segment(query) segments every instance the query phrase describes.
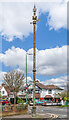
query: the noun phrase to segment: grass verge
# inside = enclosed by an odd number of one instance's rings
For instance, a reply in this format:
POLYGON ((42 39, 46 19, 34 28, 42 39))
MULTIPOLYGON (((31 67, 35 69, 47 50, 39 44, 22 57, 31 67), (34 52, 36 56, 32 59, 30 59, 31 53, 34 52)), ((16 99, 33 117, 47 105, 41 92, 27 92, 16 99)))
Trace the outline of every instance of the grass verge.
POLYGON ((69 105, 63 105, 61 106, 57 106, 60 107, 69 107, 69 105))

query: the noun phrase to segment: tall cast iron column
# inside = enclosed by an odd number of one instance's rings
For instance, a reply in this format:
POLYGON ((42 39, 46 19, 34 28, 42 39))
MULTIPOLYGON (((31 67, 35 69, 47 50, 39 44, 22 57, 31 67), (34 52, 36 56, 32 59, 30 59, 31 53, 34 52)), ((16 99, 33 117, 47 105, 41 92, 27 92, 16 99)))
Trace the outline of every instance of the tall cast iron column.
POLYGON ((33 19, 33 25, 34 29, 33 33, 34 31, 34 36, 33 49, 33 115, 37 114, 36 113, 35 98, 35 78, 36 66, 36 62, 35 64, 36 60, 36 51, 35 38, 35 29, 36 25, 35 27, 37 18, 36 13, 36 9, 34 5, 33 14, 34 12, 33 19))
POLYGON ((36 22, 41 20, 39 19, 37 20, 36 12, 36 8, 34 4, 33 13, 33 17, 32 15, 33 22, 30 23, 32 24, 33 23, 34 32, 33 30, 34 34, 34 38, 33 47, 33 115, 37 114, 36 113, 35 99, 35 79, 36 65, 36 47, 35 36, 36 26, 36 22))

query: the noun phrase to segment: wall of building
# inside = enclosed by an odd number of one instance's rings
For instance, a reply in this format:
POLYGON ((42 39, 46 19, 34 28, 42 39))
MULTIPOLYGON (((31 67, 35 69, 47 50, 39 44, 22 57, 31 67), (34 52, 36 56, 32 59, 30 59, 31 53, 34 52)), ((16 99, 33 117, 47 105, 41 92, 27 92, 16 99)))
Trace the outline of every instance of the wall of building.
POLYGON ((55 94, 61 93, 61 90, 53 89, 50 94, 49 91, 50 90, 42 89, 40 93, 40 97, 43 98, 47 95, 51 95, 53 98, 55 94))
POLYGON ((8 95, 4 87, 2 87, 1 92, 2 97, 3 96, 7 96, 8 95), (3 92, 4 92, 4 93, 3 94, 3 92))
POLYGON ((40 93, 40 97, 43 98, 44 98, 47 93, 47 90, 46 89, 42 89, 40 93))

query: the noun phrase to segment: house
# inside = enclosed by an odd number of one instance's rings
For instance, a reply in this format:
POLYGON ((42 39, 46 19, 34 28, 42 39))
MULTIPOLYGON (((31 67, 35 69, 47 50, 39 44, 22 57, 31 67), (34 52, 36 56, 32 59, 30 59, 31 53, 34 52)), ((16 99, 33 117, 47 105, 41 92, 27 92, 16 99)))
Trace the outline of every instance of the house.
POLYGON ((6 98, 5 99, 9 98, 9 99, 13 97, 13 96, 12 92, 8 89, 8 85, 7 87, 4 83, 0 86, 0 91, 2 98, 6 98))
MULTIPOLYGON (((60 93, 64 90, 63 89, 55 85, 44 85, 37 80, 35 83, 35 101, 46 100, 50 100, 55 102, 60 101, 60 96, 59 98, 58 93, 60 93)), ((13 97, 13 95, 11 91, 9 90, 7 86, 5 86, 4 82, 1 87, 0 85, 0 91, 3 99, 4 98, 9 98, 9 99, 13 97)), ((29 81, 28 86, 28 90, 27 97, 28 101, 33 101, 33 81, 29 81)), ((26 90, 25 85, 24 88, 23 86, 17 94, 18 97, 24 99, 22 100, 26 100, 26 90)))
MULTIPOLYGON (((38 81, 36 81, 35 86, 35 99, 36 101, 45 100, 51 100, 55 102, 60 101, 60 96, 59 98, 58 93, 60 93, 64 90, 63 89, 55 85, 44 85, 38 81)), ((26 95, 30 97, 29 98, 31 101, 33 97, 33 83, 32 81, 29 85, 28 90, 28 95, 26 95)))
MULTIPOLYGON (((37 88, 41 89, 37 92, 40 94, 39 97, 40 95, 40 100, 52 100, 56 102, 57 98, 59 101, 60 99, 58 95, 59 92, 60 94, 63 90, 64 89, 57 87, 59 86, 53 85, 43 85, 41 82, 40 84, 37 80, 36 84, 37 88), (40 92, 39 93, 39 91, 40 91, 40 92)), ((37 99, 38 101, 39 99, 39 98, 37 99)), ((35 97, 36 97, 36 96, 35 95, 35 97)))

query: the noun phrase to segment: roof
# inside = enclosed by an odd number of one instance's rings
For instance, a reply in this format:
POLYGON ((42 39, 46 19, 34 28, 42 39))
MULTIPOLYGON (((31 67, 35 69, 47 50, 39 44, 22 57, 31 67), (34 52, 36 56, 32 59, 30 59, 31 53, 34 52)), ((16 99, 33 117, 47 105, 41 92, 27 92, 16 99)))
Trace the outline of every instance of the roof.
POLYGON ((6 98, 8 96, 2 96, 2 98, 6 98))
POLYGON ((43 98, 52 98, 52 96, 51 95, 47 95, 43 98))
POLYGON ((46 86, 41 83, 37 82, 35 83, 36 85, 37 86, 42 89, 46 89, 46 86))
POLYGON ((44 85, 41 83, 37 82, 35 83, 36 85, 37 86, 42 89, 55 89, 62 90, 64 89, 57 87, 59 86, 53 85, 44 85))
POLYGON ((53 85, 46 85, 46 88, 49 89, 57 89, 62 90, 64 89, 57 87, 59 86, 53 85))
POLYGON ((17 96, 23 96, 23 97, 27 95, 25 94, 21 94, 17 96))
POLYGON ((3 83, 2 82, 2 86, 5 86, 7 84, 3 83))
POLYGON ((12 95, 11 91, 9 90, 7 86, 4 86, 5 90, 7 91, 8 95, 12 95))

